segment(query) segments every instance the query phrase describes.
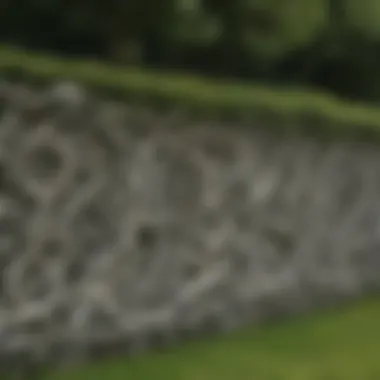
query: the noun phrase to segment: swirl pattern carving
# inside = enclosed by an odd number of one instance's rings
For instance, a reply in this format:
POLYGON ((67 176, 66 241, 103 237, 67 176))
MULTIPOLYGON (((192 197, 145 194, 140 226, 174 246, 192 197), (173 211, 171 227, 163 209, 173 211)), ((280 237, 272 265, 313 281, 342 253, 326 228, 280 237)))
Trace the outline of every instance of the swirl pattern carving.
POLYGON ((380 152, 377 146, 343 141, 324 143, 305 137, 278 136, 255 129, 250 130, 208 122, 189 123, 174 114, 161 115, 120 104, 94 99, 77 87, 63 86, 48 90, 33 90, 21 86, 10 85, 1 87, 0 146, 0 350, 2 354, 28 352, 34 357, 85 358, 115 349, 135 351, 172 342, 204 331, 227 330, 277 313, 296 312, 315 305, 377 289, 380 283, 380 152))

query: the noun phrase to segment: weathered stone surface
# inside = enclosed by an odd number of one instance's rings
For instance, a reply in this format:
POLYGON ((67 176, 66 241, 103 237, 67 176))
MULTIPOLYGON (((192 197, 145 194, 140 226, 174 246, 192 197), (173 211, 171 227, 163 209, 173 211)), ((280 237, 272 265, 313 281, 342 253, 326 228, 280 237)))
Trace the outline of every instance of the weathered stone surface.
POLYGON ((175 115, 159 115, 91 98, 81 89, 65 83, 50 91, 36 91, 21 86, 5 85, 1 86, 0 145, 0 351, 4 356, 24 354, 35 359, 81 360, 115 350, 134 352, 154 346, 162 346, 205 331, 226 330, 279 313, 295 313, 313 306, 377 289, 380 284, 380 148, 373 146, 348 142, 321 143, 304 137, 277 137, 265 132, 198 123, 188 124, 175 115))

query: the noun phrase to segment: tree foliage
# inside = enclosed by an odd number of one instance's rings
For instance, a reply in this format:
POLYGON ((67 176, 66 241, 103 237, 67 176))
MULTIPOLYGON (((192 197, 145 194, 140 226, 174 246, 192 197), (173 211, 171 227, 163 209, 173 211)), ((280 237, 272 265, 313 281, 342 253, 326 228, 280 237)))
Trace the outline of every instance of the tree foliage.
POLYGON ((380 58, 380 2, 372 0, 147 0, 90 0, 78 0, 72 3, 61 0, 2 0, 0 6, 0 34, 2 41, 30 48, 58 52, 68 55, 88 55, 119 63, 201 71, 210 75, 225 75, 284 82, 299 85, 327 86, 330 90, 349 96, 376 99, 380 98, 380 79, 376 69, 380 58))

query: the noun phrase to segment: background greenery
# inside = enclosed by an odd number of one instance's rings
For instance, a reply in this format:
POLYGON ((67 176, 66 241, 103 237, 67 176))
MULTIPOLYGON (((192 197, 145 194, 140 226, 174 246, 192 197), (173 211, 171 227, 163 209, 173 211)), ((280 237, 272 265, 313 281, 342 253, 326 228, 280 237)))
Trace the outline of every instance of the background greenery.
POLYGON ((328 89, 346 97, 377 101, 380 97, 380 73, 378 69, 380 54, 380 2, 372 0, 146 0, 90 0, 79 0, 72 2, 61 0, 2 0, 0 6, 0 38, 4 43, 40 50, 58 52, 68 55, 99 57, 114 62, 160 68, 194 71, 216 76, 228 76, 248 78, 268 83, 317 86, 328 89))

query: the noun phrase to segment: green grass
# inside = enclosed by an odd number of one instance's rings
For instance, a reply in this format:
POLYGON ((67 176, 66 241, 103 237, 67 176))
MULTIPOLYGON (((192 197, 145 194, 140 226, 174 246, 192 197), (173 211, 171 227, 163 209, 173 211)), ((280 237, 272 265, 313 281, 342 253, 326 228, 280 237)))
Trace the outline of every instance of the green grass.
POLYGON ((380 111, 378 107, 339 99, 332 95, 314 91, 306 91, 260 86, 255 84, 212 80, 200 77, 113 66, 92 60, 77 60, 55 57, 0 45, 0 77, 21 79, 37 83, 48 83, 60 79, 74 80, 92 89, 116 96, 129 102, 156 107, 180 110, 187 115, 204 118, 236 120, 251 125, 261 125, 267 128, 275 127, 279 132, 285 131, 294 133, 300 130, 328 137, 339 135, 350 136, 380 140, 380 111))
POLYGON ((124 379, 143 380, 159 379, 174 380, 314 380, 380 380, 380 299, 372 299, 334 311, 327 311, 318 314, 292 319, 280 323, 258 327, 203 342, 194 342, 159 353, 148 354, 130 359, 107 361, 79 369, 57 372, 46 377, 46 380, 120 380, 124 379))

